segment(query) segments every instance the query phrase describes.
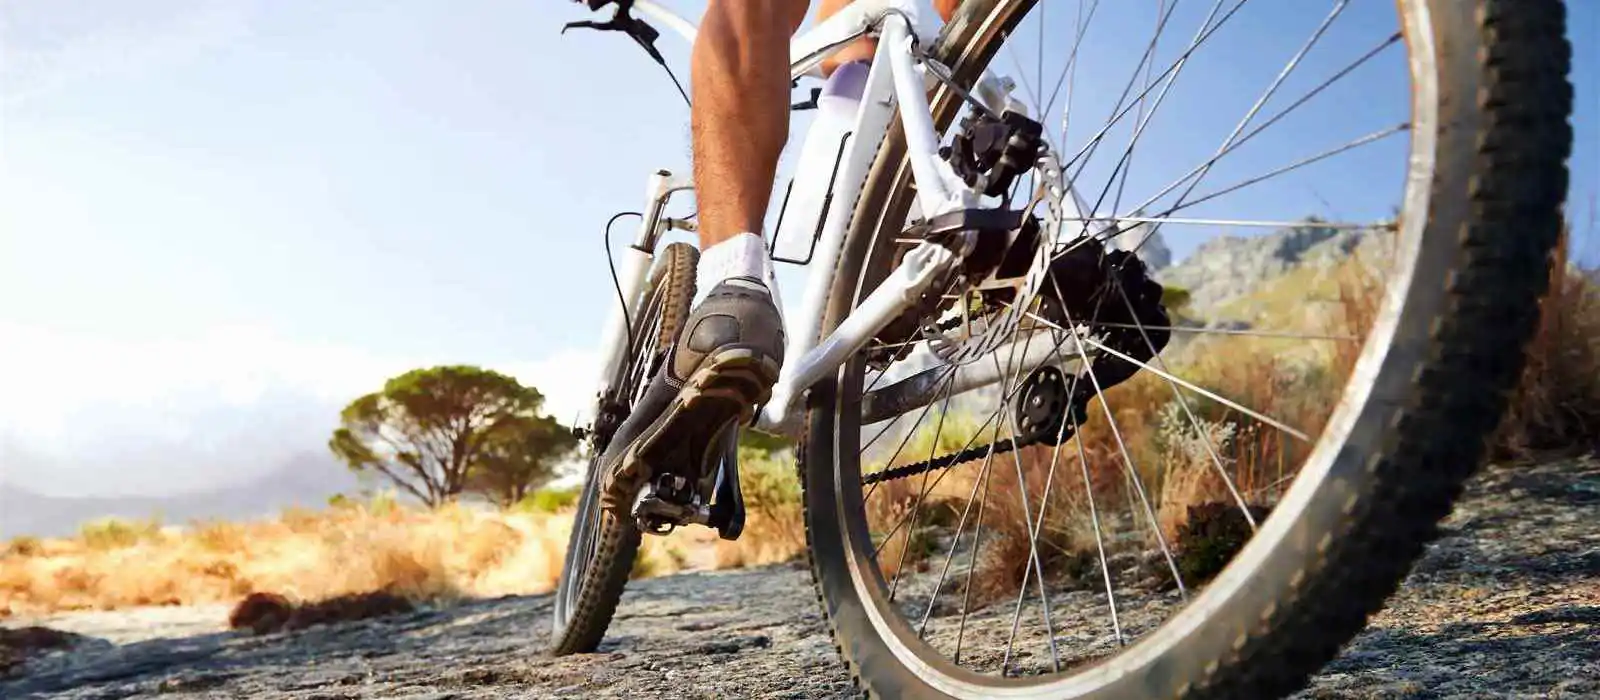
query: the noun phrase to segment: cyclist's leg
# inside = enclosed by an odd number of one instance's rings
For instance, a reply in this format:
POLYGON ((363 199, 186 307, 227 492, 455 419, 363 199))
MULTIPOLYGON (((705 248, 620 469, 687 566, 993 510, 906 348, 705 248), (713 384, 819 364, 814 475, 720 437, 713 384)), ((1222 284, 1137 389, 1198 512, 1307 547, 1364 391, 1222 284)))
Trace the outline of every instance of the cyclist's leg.
POLYGON ((741 234, 760 231, 773 185, 777 163, 788 136, 790 80, 788 46, 805 13, 809 0, 711 0, 708 4, 692 51, 692 123, 695 178, 702 250, 741 234))
POLYGON ((783 327, 773 294, 771 263, 760 232, 789 126, 789 40, 805 16, 808 0, 710 0, 700 25, 691 59, 693 156, 701 250, 693 308, 669 359, 615 435, 602 460, 607 479, 602 490, 602 506, 616 514, 629 515, 640 489, 664 471, 696 480, 717 465, 722 437, 768 398, 783 358, 783 327))

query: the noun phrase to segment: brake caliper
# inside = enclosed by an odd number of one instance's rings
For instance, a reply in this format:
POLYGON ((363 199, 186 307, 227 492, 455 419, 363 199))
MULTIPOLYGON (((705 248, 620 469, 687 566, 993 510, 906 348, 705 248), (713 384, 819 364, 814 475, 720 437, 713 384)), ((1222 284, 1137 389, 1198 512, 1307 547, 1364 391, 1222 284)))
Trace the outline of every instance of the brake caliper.
POLYGON ((941 154, 968 186, 988 196, 1005 196, 1017 177, 1032 169, 1043 148, 1042 125, 1022 114, 1007 110, 997 118, 985 112, 976 112, 963 119, 960 132, 954 136, 952 144, 941 149, 941 154))

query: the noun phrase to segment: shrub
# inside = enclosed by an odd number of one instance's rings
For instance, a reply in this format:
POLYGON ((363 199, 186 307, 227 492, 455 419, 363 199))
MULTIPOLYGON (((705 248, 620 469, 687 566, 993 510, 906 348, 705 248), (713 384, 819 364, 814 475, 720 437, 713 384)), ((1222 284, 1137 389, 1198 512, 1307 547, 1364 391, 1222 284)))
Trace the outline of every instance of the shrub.
POLYGON ((22 557, 34 556, 42 550, 42 544, 38 537, 31 536, 18 536, 9 541, 0 555, 22 557))
POLYGON ((414 605, 405 598, 390 592, 380 591, 346 594, 311 603, 293 604, 284 596, 272 593, 252 593, 236 604, 229 616, 229 626, 234 629, 251 629, 256 635, 283 630, 295 630, 317 625, 358 620, 414 611, 414 605))
POLYGON ((746 508, 746 521, 743 533, 737 541, 718 540, 714 546, 715 563, 718 568, 731 568, 789 561, 804 551, 805 539, 801 508, 801 491, 792 452, 787 450, 769 451, 757 447, 741 446, 738 453, 741 486, 746 508))
POLYGON ((113 517, 88 522, 80 527, 80 537, 89 549, 106 550, 130 547, 146 540, 159 539, 161 532, 161 526, 158 519, 153 518, 145 520, 127 520, 113 517))
POLYGON ((1528 348, 1528 360, 1505 416, 1493 440, 1494 455, 1500 458, 1529 458, 1542 451, 1559 451, 1577 448, 1600 449, 1600 283, 1596 268, 1587 269, 1571 264, 1568 241, 1571 231, 1566 229, 1550 265, 1550 286, 1540 305, 1540 324, 1528 348))
MULTIPOLYGON (((1192 586, 1207 582, 1223 569, 1232 558, 1253 536, 1254 530, 1236 503, 1230 502, 1211 502, 1188 507, 1184 523, 1175 534, 1174 546, 1178 570, 1186 585, 1192 586)), ((1250 515, 1258 523, 1268 515, 1268 509, 1257 506, 1249 506, 1250 515)))
POLYGON ((530 496, 524 498, 515 505, 514 509, 521 512, 552 514, 574 508, 581 493, 581 485, 564 488, 546 488, 536 491, 530 496))

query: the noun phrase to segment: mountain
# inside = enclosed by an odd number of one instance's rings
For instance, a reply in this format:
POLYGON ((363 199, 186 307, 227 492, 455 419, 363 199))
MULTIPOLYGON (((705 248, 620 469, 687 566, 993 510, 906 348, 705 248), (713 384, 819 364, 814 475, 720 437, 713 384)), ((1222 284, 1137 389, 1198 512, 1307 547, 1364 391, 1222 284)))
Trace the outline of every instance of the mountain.
POLYGON ((1107 247, 1113 250, 1121 250, 1134 251, 1149 270, 1157 271, 1170 267, 1173 261, 1172 253, 1161 234, 1150 222, 1144 222, 1133 225, 1110 239, 1107 247))
POLYGON ((337 493, 352 493, 364 484, 330 456, 304 453, 284 461, 271 471, 235 485, 172 495, 119 497, 77 497, 40 494, 14 485, 0 483, 0 538, 20 535, 63 536, 75 532, 84 522, 107 517, 138 518, 159 517, 163 523, 179 524, 202 518, 247 519, 274 514, 289 506, 316 507, 325 505, 328 497, 337 493))
POLYGON ((1364 261, 1372 262, 1381 259, 1379 248, 1385 238, 1374 234, 1387 228, 1335 229, 1310 223, 1257 236, 1220 236, 1203 244, 1185 259, 1165 269, 1158 269, 1154 278, 1163 285, 1188 291, 1186 312, 1214 322, 1229 304, 1261 291, 1272 282, 1293 272, 1311 270, 1326 271, 1353 255, 1364 261))

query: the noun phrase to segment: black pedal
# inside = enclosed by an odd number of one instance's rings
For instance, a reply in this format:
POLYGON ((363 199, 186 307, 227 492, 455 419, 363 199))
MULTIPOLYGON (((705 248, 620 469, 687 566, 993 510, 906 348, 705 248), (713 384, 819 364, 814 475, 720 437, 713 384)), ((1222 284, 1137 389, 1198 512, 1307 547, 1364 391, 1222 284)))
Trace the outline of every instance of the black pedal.
POLYGON ((669 534, 677 526, 692 524, 708 524, 711 512, 700 500, 689 480, 679 475, 665 473, 659 475, 641 491, 631 511, 640 532, 661 535, 669 534))

